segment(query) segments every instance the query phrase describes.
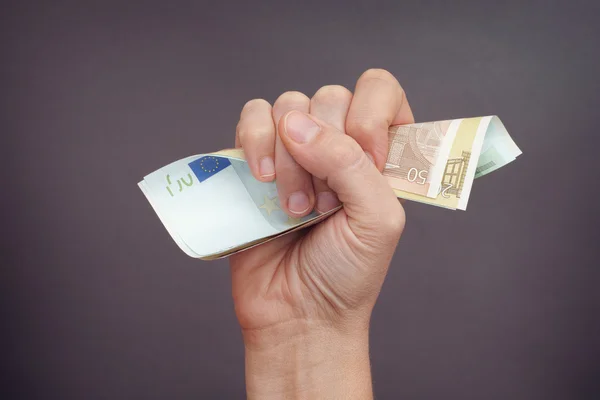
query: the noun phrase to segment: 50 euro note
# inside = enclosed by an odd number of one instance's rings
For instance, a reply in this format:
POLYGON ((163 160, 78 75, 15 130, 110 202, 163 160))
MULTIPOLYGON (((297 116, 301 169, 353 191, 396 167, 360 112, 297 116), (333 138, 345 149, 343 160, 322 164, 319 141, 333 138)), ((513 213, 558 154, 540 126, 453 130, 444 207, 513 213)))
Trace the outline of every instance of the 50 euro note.
MULTIPOLYGON (((337 210, 324 214, 312 213, 300 219, 291 218, 282 210, 275 182, 260 182, 252 176, 242 149, 227 149, 213 153, 197 155, 178 160, 146 176, 138 185, 175 242, 189 256, 208 260, 225 257, 319 222, 337 210)), ((397 197, 452 209, 466 209, 473 180, 503 166, 522 154, 498 118, 490 116, 396 126, 389 128, 389 154, 383 173, 397 197)))
POLYGON ((522 153, 510 136, 499 118, 495 116, 460 119, 390 127, 389 132, 388 158, 383 173, 387 178, 396 195, 401 198, 453 209, 466 210, 469 197, 474 179, 496 170, 514 160, 522 153))

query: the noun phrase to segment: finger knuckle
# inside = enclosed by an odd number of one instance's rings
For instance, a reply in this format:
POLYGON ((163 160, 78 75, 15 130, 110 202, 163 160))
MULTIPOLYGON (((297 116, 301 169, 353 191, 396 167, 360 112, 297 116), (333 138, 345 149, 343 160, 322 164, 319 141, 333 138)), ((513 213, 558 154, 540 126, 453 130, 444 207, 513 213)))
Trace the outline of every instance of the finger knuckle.
POLYGON ((380 82, 385 84, 390 85, 396 90, 397 94, 397 100, 401 102, 404 101, 406 95, 403 88, 395 76, 387 70, 378 68, 373 68, 364 72, 359 79, 359 82, 363 83, 366 82, 380 82))
POLYGON ((393 83, 397 82, 396 78, 388 71, 384 69, 378 68, 372 68, 367 70, 363 73, 359 79, 359 81, 370 80, 382 81, 388 83, 393 83))
POLYGON ((250 129, 246 127, 242 126, 237 129, 237 133, 240 141, 242 145, 248 146, 248 144, 252 144, 258 146, 265 144, 270 140, 274 143, 274 132, 266 128, 256 128, 250 129))
POLYGON ((250 100, 246 102, 242 108, 242 112, 252 112, 257 110, 258 109, 270 108, 270 104, 267 100, 260 98, 256 98, 250 100))
POLYGON ((303 93, 298 91, 286 91, 279 96, 275 102, 275 104, 286 103, 306 103, 311 100, 303 93))
POLYGON ((346 127, 346 131, 352 135, 363 137, 375 137, 383 132, 387 132, 388 128, 386 121, 382 121, 371 118, 358 117, 347 120, 346 127))
POLYGON ((312 103, 321 103, 319 104, 328 103, 326 104, 344 102, 351 98, 352 94, 346 87, 339 85, 326 85, 317 90, 311 100, 312 103))

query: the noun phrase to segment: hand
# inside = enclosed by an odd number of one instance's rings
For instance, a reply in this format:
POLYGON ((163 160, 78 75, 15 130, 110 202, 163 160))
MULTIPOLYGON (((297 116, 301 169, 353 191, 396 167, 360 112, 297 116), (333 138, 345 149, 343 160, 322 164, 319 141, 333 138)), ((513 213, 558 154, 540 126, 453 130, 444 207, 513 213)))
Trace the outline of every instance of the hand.
POLYGON ((272 107, 265 100, 251 100, 243 107, 236 134, 236 146, 243 147, 253 175, 261 181, 276 180, 281 208, 294 219, 307 215, 315 208, 319 213, 335 209, 340 203, 344 206, 327 219, 311 228, 298 231, 230 257, 233 299, 246 347, 248 396, 265 398, 269 392, 275 397, 301 389, 312 390, 318 387, 312 378, 320 367, 319 376, 339 367, 348 375, 366 367, 367 382, 349 385, 338 375, 339 389, 347 392, 347 399, 359 392, 370 393, 370 373, 368 369, 368 327, 371 313, 405 222, 404 210, 381 172, 388 156, 388 126, 414 122, 411 110, 401 86, 388 71, 373 69, 365 72, 358 80, 354 94, 340 86, 324 86, 311 99, 298 92, 286 92, 279 97, 272 107), (285 379, 294 387, 282 387, 285 379))

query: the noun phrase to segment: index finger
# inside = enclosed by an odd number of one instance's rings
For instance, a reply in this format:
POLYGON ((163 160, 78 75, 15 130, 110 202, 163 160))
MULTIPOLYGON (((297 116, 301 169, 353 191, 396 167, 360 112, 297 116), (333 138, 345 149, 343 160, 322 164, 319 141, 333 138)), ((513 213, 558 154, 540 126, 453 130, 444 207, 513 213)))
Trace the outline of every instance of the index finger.
POLYGON ((414 118, 403 89, 395 77, 387 71, 382 69, 370 69, 361 75, 357 82, 354 96, 351 103, 346 121, 346 133, 357 141, 365 152, 369 153, 380 171, 384 168, 388 153, 388 130, 391 125, 414 123, 414 118))

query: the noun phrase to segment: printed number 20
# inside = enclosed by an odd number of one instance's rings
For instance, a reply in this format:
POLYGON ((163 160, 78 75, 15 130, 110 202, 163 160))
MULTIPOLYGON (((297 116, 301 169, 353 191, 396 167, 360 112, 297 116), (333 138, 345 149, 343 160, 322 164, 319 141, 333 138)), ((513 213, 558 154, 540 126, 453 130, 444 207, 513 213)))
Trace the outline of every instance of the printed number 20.
POLYGON ((407 178, 409 182, 415 182, 415 180, 417 184, 424 185, 426 182, 427 175, 428 171, 426 170, 420 170, 420 171, 415 168, 412 168, 408 171, 407 178), (419 179, 419 181, 416 180, 419 179))

